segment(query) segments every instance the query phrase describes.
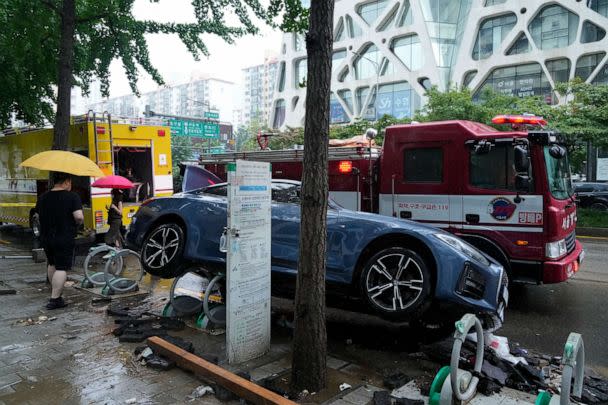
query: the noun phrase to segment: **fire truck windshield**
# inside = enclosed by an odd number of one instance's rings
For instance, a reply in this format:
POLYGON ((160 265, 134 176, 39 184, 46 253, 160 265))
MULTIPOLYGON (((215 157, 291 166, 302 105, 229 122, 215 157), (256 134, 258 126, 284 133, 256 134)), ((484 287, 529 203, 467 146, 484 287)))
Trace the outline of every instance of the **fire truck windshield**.
POLYGON ((544 153, 547 171, 547 177, 550 191, 554 198, 562 200, 570 198, 573 194, 572 187, 569 163, 567 154, 560 158, 553 157, 550 153, 551 146, 544 146, 544 153))

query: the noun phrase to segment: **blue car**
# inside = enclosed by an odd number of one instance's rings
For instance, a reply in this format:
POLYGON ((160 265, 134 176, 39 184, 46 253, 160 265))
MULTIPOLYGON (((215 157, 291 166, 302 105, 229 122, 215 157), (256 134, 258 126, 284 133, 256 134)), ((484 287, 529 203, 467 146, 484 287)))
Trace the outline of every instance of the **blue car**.
MULTIPOLYGON (((367 309, 385 318, 410 320, 419 318, 434 304, 444 304, 460 313, 466 311, 490 315, 492 319, 501 318, 508 299, 506 276, 502 266, 459 238, 440 230, 413 222, 379 215, 347 210, 330 201, 327 219, 327 264, 326 279, 328 295, 340 294, 358 298, 366 304, 367 309)), ((132 221, 127 237, 127 244, 141 252, 142 265, 149 274, 171 279, 182 274, 188 269, 197 266, 212 272, 225 272, 226 255, 220 251, 220 238, 227 223, 227 184, 224 183, 163 198, 157 198, 144 202, 132 221)), ((299 248, 300 206, 300 182, 285 180, 272 180, 272 294, 283 296, 294 293, 299 248)))

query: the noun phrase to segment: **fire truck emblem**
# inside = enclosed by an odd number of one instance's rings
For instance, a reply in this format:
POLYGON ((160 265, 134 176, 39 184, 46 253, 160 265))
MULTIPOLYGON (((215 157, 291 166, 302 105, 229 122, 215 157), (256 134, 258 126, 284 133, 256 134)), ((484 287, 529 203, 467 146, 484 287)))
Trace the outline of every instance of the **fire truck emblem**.
POLYGON ((488 207, 488 211, 491 216, 497 220, 502 221, 508 220, 512 216, 515 211, 517 206, 509 200, 503 197, 498 197, 491 201, 488 207))

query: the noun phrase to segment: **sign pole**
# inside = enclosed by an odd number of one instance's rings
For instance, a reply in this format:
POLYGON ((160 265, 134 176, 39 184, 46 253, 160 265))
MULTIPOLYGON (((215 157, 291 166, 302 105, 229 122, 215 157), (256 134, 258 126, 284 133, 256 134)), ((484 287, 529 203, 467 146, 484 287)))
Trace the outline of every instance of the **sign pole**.
POLYGON ((264 355, 270 348, 271 280, 271 172, 270 163, 239 160, 228 164, 228 212, 227 235, 227 316, 226 332, 227 336, 227 356, 230 364, 239 363, 264 355))

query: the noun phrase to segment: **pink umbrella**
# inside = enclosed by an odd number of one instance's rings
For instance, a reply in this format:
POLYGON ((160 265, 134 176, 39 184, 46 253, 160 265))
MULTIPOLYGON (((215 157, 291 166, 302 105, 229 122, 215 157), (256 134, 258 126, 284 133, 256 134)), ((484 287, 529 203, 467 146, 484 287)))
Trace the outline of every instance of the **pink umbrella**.
POLYGON ((92 183, 92 187, 103 188, 128 189, 134 188, 134 184, 126 178, 122 176, 116 175, 110 175, 99 179, 92 183))

